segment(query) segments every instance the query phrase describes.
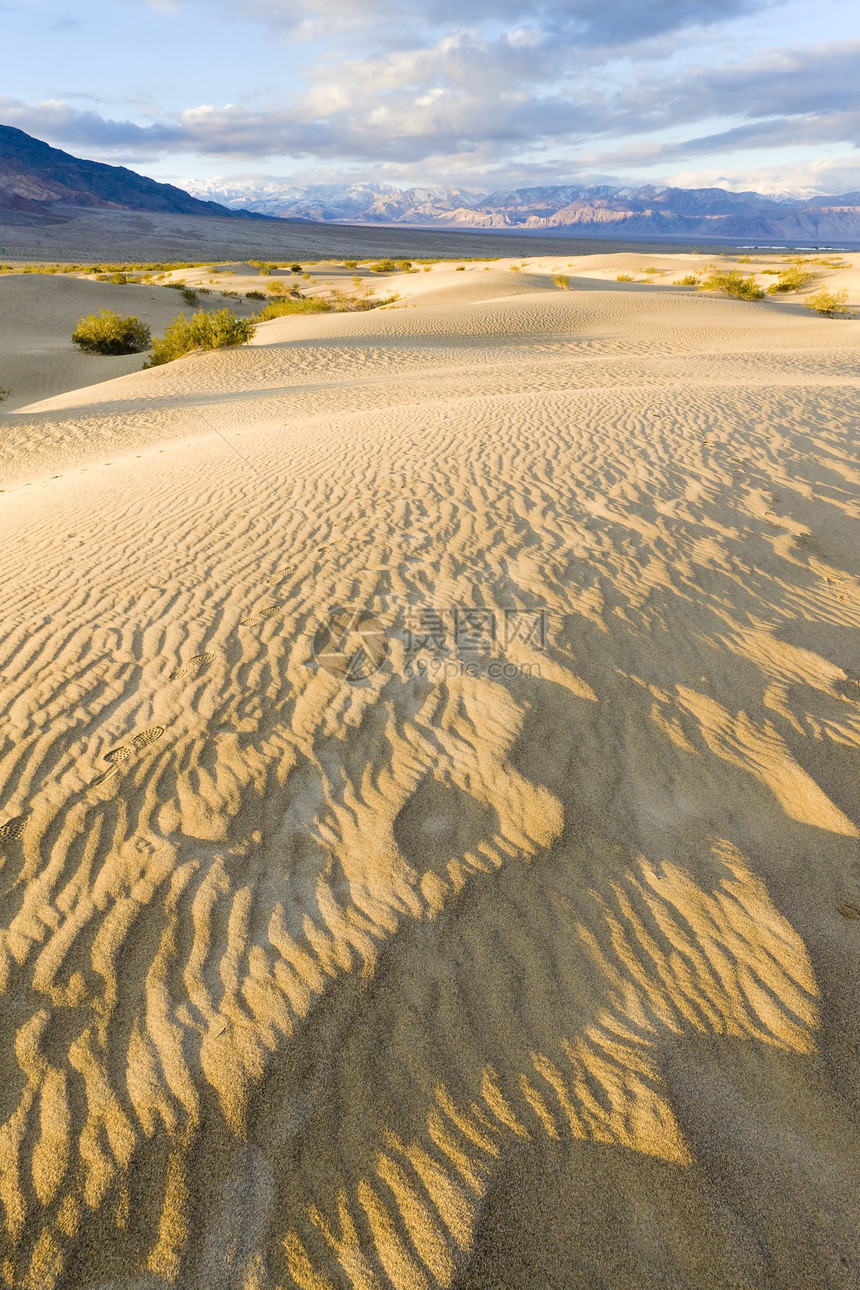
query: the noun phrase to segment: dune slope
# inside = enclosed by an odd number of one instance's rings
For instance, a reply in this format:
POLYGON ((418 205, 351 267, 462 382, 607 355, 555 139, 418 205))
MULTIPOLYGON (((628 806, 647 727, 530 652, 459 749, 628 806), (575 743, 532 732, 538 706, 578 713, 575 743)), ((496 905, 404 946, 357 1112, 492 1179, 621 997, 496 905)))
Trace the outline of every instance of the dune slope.
POLYGON ((644 291, 553 291, 495 272, 385 313, 278 320, 241 351, 206 355, 71 393, 3 422, 2 811, 0 1285, 31 1290, 191 1290, 489 1290, 493 1287, 854 1287, 860 1284, 857 1098, 860 962, 860 455, 856 435, 856 324, 799 317, 740 302, 644 291))

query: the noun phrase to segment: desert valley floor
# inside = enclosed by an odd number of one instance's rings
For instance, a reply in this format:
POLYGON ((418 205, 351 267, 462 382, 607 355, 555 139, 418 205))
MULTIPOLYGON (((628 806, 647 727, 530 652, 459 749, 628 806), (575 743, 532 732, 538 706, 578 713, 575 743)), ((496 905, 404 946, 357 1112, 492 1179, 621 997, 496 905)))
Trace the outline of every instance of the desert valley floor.
MULTIPOLYGON (((66 359, 44 359, 45 388, 0 417, 2 931, 0 935, 0 1284, 11 1290, 791 1290, 860 1287, 860 1008, 860 446, 857 415, 859 321, 831 321, 792 307, 574 276, 569 292, 553 287, 546 264, 421 274, 395 308, 266 322, 251 344, 70 390, 66 359)), ((90 285, 13 280, 0 289, 82 292, 90 285)))

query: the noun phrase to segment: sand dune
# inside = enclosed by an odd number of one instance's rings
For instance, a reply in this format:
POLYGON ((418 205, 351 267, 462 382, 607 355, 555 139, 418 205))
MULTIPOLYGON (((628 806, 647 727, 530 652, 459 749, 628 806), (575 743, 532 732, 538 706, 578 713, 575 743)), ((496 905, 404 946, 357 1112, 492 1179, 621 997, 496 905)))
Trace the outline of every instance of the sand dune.
POLYGON ((479 1290, 560 1287, 855 1287, 860 1284, 857 1098, 860 962, 860 455, 855 436, 857 323, 655 288, 554 290, 538 265, 425 276, 406 308, 286 319, 264 325, 253 344, 63 393, 2 419, 3 719, 0 1196, 6 1222, 0 1284, 28 1290, 287 1290, 479 1290))

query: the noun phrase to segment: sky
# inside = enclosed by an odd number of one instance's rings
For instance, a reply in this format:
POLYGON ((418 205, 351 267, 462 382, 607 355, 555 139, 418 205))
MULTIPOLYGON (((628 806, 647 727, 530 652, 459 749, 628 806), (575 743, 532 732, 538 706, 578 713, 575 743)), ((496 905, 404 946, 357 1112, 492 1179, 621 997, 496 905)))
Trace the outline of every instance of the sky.
POLYGON ((397 0, 160 0, 0 0, 0 47, 4 52, 0 120, 81 157, 121 164, 163 181, 267 181, 445 186, 480 190, 583 182, 642 183, 836 193, 860 189, 860 5, 846 0, 630 0, 397 0))

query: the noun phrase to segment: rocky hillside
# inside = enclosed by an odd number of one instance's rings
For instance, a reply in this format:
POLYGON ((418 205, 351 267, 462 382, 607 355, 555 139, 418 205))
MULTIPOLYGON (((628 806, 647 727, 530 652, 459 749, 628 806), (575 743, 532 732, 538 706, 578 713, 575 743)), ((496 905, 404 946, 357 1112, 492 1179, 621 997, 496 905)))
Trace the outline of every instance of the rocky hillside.
POLYGON ((144 177, 126 168, 80 159, 54 148, 16 128, 0 125, 0 212, 15 212, 33 217, 49 216, 69 207, 162 212, 166 213, 234 217, 240 214, 246 218, 254 212, 230 209, 215 201, 198 199, 183 189, 144 177))

